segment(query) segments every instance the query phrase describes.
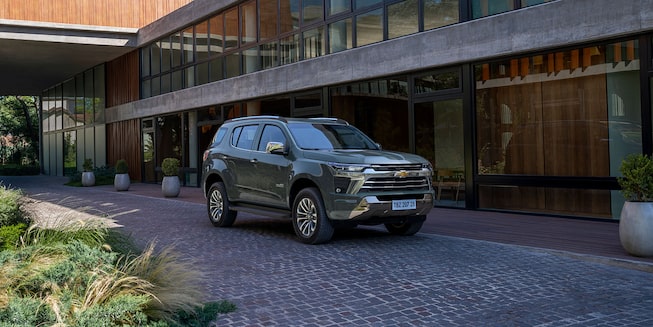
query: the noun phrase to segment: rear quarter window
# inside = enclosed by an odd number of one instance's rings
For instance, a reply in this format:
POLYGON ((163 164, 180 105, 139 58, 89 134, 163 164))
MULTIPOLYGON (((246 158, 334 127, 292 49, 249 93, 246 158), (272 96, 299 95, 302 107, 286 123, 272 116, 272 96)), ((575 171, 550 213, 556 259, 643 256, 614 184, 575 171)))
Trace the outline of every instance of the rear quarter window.
POLYGON ((219 129, 214 136, 212 143, 213 145, 217 145, 221 143, 227 133, 227 129, 228 128, 224 127, 219 128, 219 129))

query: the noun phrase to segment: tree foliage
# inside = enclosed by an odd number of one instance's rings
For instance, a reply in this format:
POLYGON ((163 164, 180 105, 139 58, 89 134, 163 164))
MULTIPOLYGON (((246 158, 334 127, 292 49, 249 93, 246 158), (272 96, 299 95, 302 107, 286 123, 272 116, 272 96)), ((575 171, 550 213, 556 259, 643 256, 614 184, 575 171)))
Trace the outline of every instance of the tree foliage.
POLYGON ((38 97, 30 96, 0 96, 0 163, 4 164, 8 163, 27 164, 31 164, 37 161, 38 157, 39 126, 38 109, 39 101, 38 97))

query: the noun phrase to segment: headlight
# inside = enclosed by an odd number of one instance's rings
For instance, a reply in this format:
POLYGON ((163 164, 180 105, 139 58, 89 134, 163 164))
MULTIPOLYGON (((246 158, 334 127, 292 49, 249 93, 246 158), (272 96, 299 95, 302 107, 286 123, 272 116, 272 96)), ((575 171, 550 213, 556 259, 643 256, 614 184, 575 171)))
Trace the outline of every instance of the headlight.
POLYGON ((351 164, 347 164, 331 162, 327 164, 338 173, 354 173, 363 172, 366 168, 370 167, 367 165, 351 164))

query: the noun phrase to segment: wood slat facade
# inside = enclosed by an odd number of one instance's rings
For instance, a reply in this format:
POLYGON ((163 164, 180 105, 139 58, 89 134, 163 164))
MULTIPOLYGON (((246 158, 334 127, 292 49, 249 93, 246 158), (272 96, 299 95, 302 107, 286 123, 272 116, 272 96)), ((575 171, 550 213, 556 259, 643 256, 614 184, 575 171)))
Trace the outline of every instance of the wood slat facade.
POLYGON ((130 179, 140 181, 142 178, 142 171, 141 167, 142 163, 141 146, 140 121, 139 119, 130 120, 107 124, 106 134, 107 140, 107 165, 114 166, 118 159, 124 159, 128 162, 130 179))
POLYGON ((106 106, 111 107, 139 100, 140 96, 139 91, 139 51, 134 51, 107 63, 106 66, 106 106))
POLYGON ((193 1, 190 0, 61 0, 0 0, 0 19, 6 19, 59 23, 136 28, 140 28, 193 1))

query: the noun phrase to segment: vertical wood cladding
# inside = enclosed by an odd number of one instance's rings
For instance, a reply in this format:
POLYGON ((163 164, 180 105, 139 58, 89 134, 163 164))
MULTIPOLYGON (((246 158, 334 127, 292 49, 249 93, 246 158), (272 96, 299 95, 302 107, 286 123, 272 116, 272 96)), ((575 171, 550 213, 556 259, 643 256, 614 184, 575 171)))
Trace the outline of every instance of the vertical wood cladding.
POLYGON ((141 180, 141 165, 142 161, 140 143, 141 145, 141 136, 139 119, 130 120, 107 124, 107 165, 114 166, 118 159, 125 159, 129 167, 129 172, 131 180, 141 180))
POLYGON ((7 19, 60 23, 90 25, 140 28, 193 1, 191 0, 68 0, 19 0, 0 0, 0 19, 7 19))
POLYGON ((139 100, 139 55, 138 51, 133 51, 106 64, 106 106, 110 107, 130 102, 139 100))

